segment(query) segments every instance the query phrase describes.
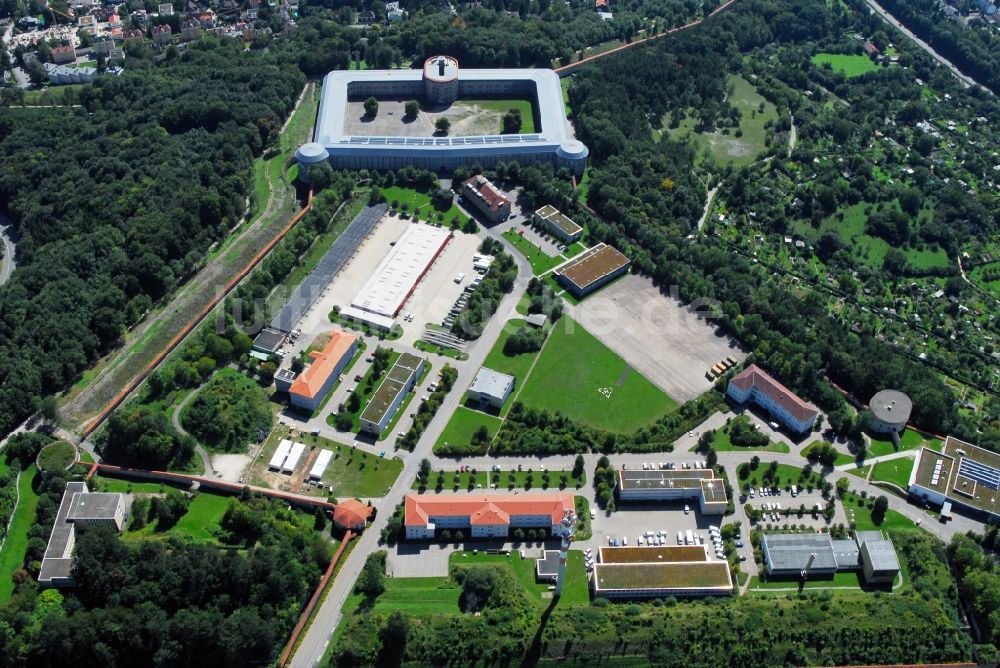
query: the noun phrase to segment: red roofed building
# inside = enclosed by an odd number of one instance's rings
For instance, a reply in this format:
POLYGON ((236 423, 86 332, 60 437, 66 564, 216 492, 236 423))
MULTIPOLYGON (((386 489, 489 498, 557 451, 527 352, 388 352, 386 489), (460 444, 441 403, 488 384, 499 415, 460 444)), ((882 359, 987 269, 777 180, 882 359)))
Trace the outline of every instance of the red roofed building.
POLYGON ((507 537, 511 528, 540 528, 550 531, 562 521, 565 511, 574 509, 573 493, 537 493, 539 494, 470 496, 466 494, 460 494, 425 496, 414 494, 405 496, 405 516, 406 538, 411 539, 433 539, 436 529, 471 530, 471 537, 507 537))
POLYGON ((352 358, 358 347, 358 336, 341 330, 334 330, 329 340, 321 351, 314 351, 310 353, 311 364, 287 388, 292 405, 311 412, 317 408, 352 358))
POLYGON ((756 365, 752 364, 730 380, 727 389, 727 395, 738 403, 744 403, 751 400, 796 433, 806 432, 812 428, 819 413, 816 407, 804 401, 756 365))
POLYGON ((462 193, 467 203, 469 203, 490 222, 495 223, 501 222, 509 217, 511 210, 511 202, 490 181, 480 174, 472 177, 462 183, 462 193))
POLYGON ((354 499, 347 499, 337 504, 333 512, 333 520, 336 527, 343 530, 360 531, 364 529, 367 521, 370 517, 373 509, 354 499))

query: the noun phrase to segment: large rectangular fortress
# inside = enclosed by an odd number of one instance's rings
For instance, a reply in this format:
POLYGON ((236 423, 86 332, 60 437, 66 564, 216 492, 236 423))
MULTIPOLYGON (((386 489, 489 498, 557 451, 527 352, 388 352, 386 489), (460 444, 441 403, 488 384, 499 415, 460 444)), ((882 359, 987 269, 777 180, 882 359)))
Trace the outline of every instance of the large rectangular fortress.
POLYGON ((296 155, 302 175, 307 176, 309 165, 325 161, 340 169, 398 169, 408 165, 440 172, 475 163, 488 168, 502 161, 529 164, 548 162, 582 175, 589 150, 572 136, 565 112, 559 78, 551 69, 488 69, 460 70, 456 59, 445 56, 433 56, 425 62, 423 69, 389 70, 335 71, 326 75, 313 141, 300 147, 296 155), (538 113, 539 131, 528 134, 504 134, 473 136, 369 136, 348 134, 345 129, 348 101, 369 97, 398 99, 417 98, 444 106, 461 98, 516 96, 533 99, 538 113))

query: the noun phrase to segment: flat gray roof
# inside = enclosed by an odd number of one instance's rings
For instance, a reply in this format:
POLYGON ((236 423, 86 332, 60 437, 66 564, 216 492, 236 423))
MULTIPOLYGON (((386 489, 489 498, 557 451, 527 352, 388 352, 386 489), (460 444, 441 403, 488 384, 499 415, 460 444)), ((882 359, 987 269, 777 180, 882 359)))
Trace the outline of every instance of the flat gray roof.
POLYGON ((40 569, 38 578, 39 582, 50 582, 53 578, 64 579, 70 577, 72 565, 71 551, 74 533, 74 529, 72 523, 68 521, 74 496, 83 493, 87 493, 86 484, 81 482, 69 482, 66 486, 52 529, 40 569))
POLYGON ((900 566, 896 552, 891 541, 886 539, 881 539, 877 540, 866 540, 863 544, 861 549, 868 554, 873 570, 878 571, 896 571, 900 570, 900 566))
POLYGON ((504 396, 513 385, 515 381, 514 377, 482 366, 477 373, 468 391, 477 392, 488 396, 500 398, 504 396))
POLYGON ((834 553, 834 557, 837 563, 838 569, 854 569, 858 567, 859 561, 859 544, 852 540, 832 540, 832 546, 834 553))
POLYGON ((906 394, 896 390, 886 389, 875 394, 870 401, 870 409, 877 419, 890 423, 905 422, 909 419, 912 408, 912 402, 906 394))
POLYGON ((69 517, 70 521, 83 520, 90 520, 113 519, 119 506, 122 502, 122 495, 117 493, 83 493, 75 496, 72 502, 69 517))
POLYGON ((322 96, 313 140, 339 155, 360 155, 375 152, 381 155, 410 155, 414 149, 455 156, 474 155, 489 145, 505 149, 504 153, 537 152, 540 146, 550 147, 554 151, 561 146, 585 158, 587 149, 570 134, 558 75, 550 69, 461 69, 459 76, 459 86, 463 82, 491 82, 520 81, 534 85, 541 132, 527 134, 433 137, 373 136, 354 136, 344 134, 349 84, 368 82, 412 84, 423 81, 423 68, 392 70, 339 70, 328 73, 324 79, 322 96))
POLYGON ((834 553, 832 541, 829 534, 765 534, 762 539, 762 543, 767 552, 769 569, 782 571, 805 569, 812 554, 816 555, 810 568, 814 570, 835 570, 838 566, 834 553))

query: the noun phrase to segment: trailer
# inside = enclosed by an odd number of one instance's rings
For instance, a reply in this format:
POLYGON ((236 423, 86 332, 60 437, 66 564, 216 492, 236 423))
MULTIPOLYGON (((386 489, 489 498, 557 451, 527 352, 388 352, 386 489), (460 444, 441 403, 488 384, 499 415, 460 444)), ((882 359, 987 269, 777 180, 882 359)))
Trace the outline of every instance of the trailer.
POLYGON ((291 474, 298 464, 299 460, 305 449, 305 445, 301 443, 296 442, 292 446, 288 456, 281 468, 281 472, 291 474))

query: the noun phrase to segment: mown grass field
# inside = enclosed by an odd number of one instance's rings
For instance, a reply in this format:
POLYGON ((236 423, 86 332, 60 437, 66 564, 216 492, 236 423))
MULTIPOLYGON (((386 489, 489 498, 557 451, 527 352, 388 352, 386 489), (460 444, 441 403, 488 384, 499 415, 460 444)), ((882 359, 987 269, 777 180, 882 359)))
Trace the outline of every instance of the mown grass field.
POLYGON ((28 540, 28 531, 34 523, 39 497, 32 491, 37 472, 33 463, 29 468, 22 472, 18 482, 19 499, 11 520, 8 533, 0 550, 0 601, 7 601, 13 593, 14 585, 12 578, 13 573, 22 566, 26 555, 28 540))
POLYGON ((474 432, 481 426, 485 426, 489 431, 491 438, 496 434, 502 423, 501 419, 490 415, 459 406, 445 427, 435 445, 435 450, 447 444, 470 444, 474 432))
POLYGON ((460 226, 469 219, 457 207, 454 203, 446 210, 435 209, 431 203, 429 195, 407 188, 395 186, 381 190, 385 200, 391 206, 393 202, 398 202, 401 211, 404 203, 408 206, 407 211, 411 214, 417 213, 422 220, 426 220, 429 211, 433 211, 436 221, 438 214, 442 214, 442 223, 448 226, 453 218, 458 218, 460 226))
POLYGON ((741 76, 734 76, 729 79, 733 86, 733 91, 728 101, 741 111, 742 117, 739 126, 743 136, 737 136, 735 128, 730 128, 725 134, 721 131, 707 132, 696 132, 697 119, 694 114, 688 116, 675 128, 669 128, 669 116, 665 117, 662 129, 655 137, 657 139, 664 133, 675 139, 690 137, 700 152, 707 152, 721 165, 729 164, 738 167, 751 163, 766 146, 766 125, 768 121, 776 120, 778 116, 776 108, 759 94, 753 85, 741 76))
POLYGON ((719 452, 771 452, 788 453, 790 450, 787 444, 771 442, 763 446, 750 447, 734 445, 731 441, 728 433, 723 429, 719 429, 714 432, 712 448, 719 452))
POLYGON ((559 255, 555 256, 550 256, 546 254, 536 245, 522 235, 518 234, 516 230, 512 229, 503 233, 503 237, 522 253, 528 260, 532 268, 533 273, 537 276, 545 273, 563 262, 567 259, 559 255))
POLYGON ((848 78, 859 76, 878 69, 878 65, 865 55, 854 55, 838 54, 820 53, 813 56, 811 60, 814 65, 821 67, 828 63, 834 71, 842 73, 848 78))
MULTIPOLYGON (((785 464, 778 464, 774 478, 776 486, 784 488, 794 484, 807 487, 811 484, 815 488, 821 480, 821 476, 814 470, 809 478, 803 479, 803 469, 785 464)), ((753 487, 763 487, 763 475, 769 465, 765 457, 756 470, 751 472, 746 481, 753 487)), ((741 487, 744 482, 740 480, 741 487)))
POLYGON ((514 319, 507 322, 500 336, 485 360, 483 366, 515 377, 515 393, 519 384, 523 382, 530 368, 538 353, 523 353, 515 355, 507 355, 503 350, 506 342, 520 327, 526 325, 526 320, 514 319))
MULTIPOLYGON (((518 550, 513 550, 510 555, 493 555, 482 552, 476 554, 466 551, 453 552, 449 560, 449 566, 470 566, 480 564, 496 564, 509 567, 512 571, 518 584, 538 607, 546 607, 550 602, 548 583, 535 583, 536 561, 533 557, 539 553, 539 548, 533 547, 526 550, 527 558, 522 559, 518 550)), ((589 603, 590 597, 582 550, 570 550, 567 568, 567 577, 560 605, 585 605, 589 603)))
POLYGON ((551 334, 532 372, 524 384, 518 399, 528 406, 560 412, 573 419, 598 428, 621 432, 629 432, 653 422, 663 415, 676 409, 676 403, 637 371, 630 368, 623 359, 606 347, 580 325, 564 315, 551 334))
POLYGON ((908 489, 909 480, 914 464, 914 459, 906 457, 898 459, 880 462, 876 463, 874 470, 870 478, 871 481, 884 481, 894 483, 904 490, 908 489))
MULTIPOLYGON (((482 100, 462 100, 462 103, 468 105, 475 105, 483 109, 497 113, 502 115, 513 109, 520 111, 522 122, 520 132, 522 134, 530 134, 536 132, 533 105, 531 101, 526 99, 486 99, 482 100)), ((500 133, 502 126, 496 130, 500 133)))
POLYGON ((941 450, 942 444, 939 440, 932 438, 925 439, 921 433, 907 428, 900 436, 900 442, 898 450, 892 441, 883 434, 869 434, 872 441, 867 454, 869 458, 887 455, 898 451, 915 450, 925 446, 937 451, 941 450))

